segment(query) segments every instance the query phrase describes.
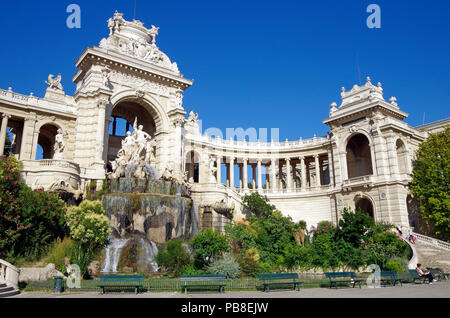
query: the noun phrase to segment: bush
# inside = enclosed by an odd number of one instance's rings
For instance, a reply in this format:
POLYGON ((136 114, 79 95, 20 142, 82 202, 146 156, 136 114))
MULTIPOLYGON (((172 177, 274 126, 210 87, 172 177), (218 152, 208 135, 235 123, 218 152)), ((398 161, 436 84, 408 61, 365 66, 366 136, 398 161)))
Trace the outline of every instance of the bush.
MULTIPOLYGON (((65 258, 71 258, 73 246, 74 244, 71 238, 66 237, 62 240, 59 238, 54 242, 49 250, 49 252, 43 261, 47 264, 52 263, 58 268, 65 269, 65 258)), ((66 271, 62 271, 63 274, 66 271)))
POLYGON ((224 252, 228 252, 229 250, 228 240, 226 236, 217 231, 213 231, 212 229, 207 229, 202 232, 197 234, 191 241, 191 245, 194 250, 194 258, 195 264, 198 269, 202 269, 209 264, 214 260, 221 256, 224 252))
POLYGON ((395 271, 398 273, 403 273, 408 271, 408 260, 404 258, 397 257, 393 257, 387 261, 384 269, 388 271, 395 271))
POLYGON ((194 262, 190 262, 189 264, 183 266, 180 270, 180 275, 200 275, 205 274, 205 271, 200 269, 197 269, 195 266, 194 262))
POLYGON ((72 261, 80 267, 82 275, 84 275, 95 251, 100 248, 105 246, 108 241, 108 237, 111 233, 109 222, 104 209, 100 201, 93 201, 85 200, 78 206, 73 206, 69 208, 66 214, 66 221, 69 227, 71 237, 74 241, 72 252, 72 261))
POLYGON ((18 257, 26 257, 37 258, 47 251, 49 245, 58 237, 64 237, 67 231, 64 221, 65 204, 57 195, 48 193, 41 190, 37 191, 33 190, 20 180, 20 164, 13 155, 6 157, 0 157, 0 209, 1 213, 0 222, 0 258, 5 258, 11 261, 18 257))
MULTIPOLYGON (((160 249, 155 257, 155 260, 159 267, 177 277, 180 273, 182 268, 191 263, 191 259, 190 255, 187 250, 187 249, 182 240, 176 240, 168 242, 160 249)), ((184 268, 185 271, 189 270, 189 267, 184 268)))
POLYGON ((233 256, 226 256, 225 258, 216 260, 211 263, 211 264, 207 266, 206 271, 211 274, 217 274, 226 275, 227 278, 231 278, 231 279, 240 277, 241 272, 240 267, 238 263, 233 256))
POLYGON ((245 251, 244 255, 240 254, 237 255, 237 260, 240 266, 241 270, 245 275, 250 276, 256 277, 259 272, 260 274, 260 262, 259 264, 260 257, 257 249, 255 248, 251 248, 245 251))

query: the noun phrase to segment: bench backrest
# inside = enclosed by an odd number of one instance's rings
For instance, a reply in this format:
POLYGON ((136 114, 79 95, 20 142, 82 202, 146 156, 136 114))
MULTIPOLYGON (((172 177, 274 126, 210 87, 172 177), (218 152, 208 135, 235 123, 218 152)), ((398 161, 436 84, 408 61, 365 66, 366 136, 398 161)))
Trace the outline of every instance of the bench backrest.
POLYGON ((350 278, 354 278, 356 277, 356 273, 354 272, 326 272, 325 274, 327 278, 342 278, 346 277, 350 278))
POLYGON ((418 270, 411 270, 410 268, 409 272, 412 277, 419 277, 419 275, 417 271, 418 270))
POLYGON ((180 277, 182 282, 197 281, 219 281, 226 280, 226 275, 208 274, 204 275, 181 275, 180 277))
POLYGON ((387 276, 391 277, 395 279, 397 278, 397 272, 395 271, 382 271, 380 272, 380 276, 388 277, 387 276))
POLYGON ((294 280, 299 278, 297 273, 269 273, 267 274, 259 274, 259 279, 264 280, 275 280, 292 279, 294 280))
POLYGON ((100 277, 100 281, 105 282, 115 282, 134 281, 139 281, 141 282, 145 280, 143 275, 105 275, 100 277))

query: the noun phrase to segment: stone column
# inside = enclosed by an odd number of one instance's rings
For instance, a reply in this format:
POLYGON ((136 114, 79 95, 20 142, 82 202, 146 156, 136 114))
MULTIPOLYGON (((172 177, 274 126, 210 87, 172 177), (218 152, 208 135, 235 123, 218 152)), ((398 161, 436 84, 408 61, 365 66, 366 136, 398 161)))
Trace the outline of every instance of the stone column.
POLYGON ((217 164, 216 177, 217 184, 221 184, 221 156, 219 156, 221 155, 217 156, 217 161, 216 159, 217 164))
POLYGON ((304 156, 300 156, 299 158, 301 162, 301 190, 304 191, 306 190, 306 171, 305 158, 304 156))
POLYGON ((261 161, 259 158, 257 162, 258 168, 258 189, 261 190, 262 188, 262 176, 261 165, 261 161))
POLYGON ((321 185, 321 174, 320 167, 319 156, 317 153, 315 156, 314 154, 315 163, 316 181, 316 187, 320 187, 321 185))
POLYGON ((235 187, 234 182, 234 164, 235 158, 231 157, 230 159, 229 168, 230 166, 229 170, 230 174, 229 173, 230 179, 230 187, 233 188, 235 187))
POLYGON ((9 118, 11 118, 11 115, 7 114, 3 113, 5 114, 2 114, 2 122, 0 132, 0 156, 3 155, 5 146, 7 129, 7 126, 9 118))
MULTIPOLYGON (((391 132, 392 133, 388 135, 386 139, 387 148, 387 152, 389 161, 389 165, 391 174, 391 179, 395 180, 399 178, 399 173, 398 160, 396 146, 395 139, 395 135, 391 132)), ((373 173, 375 176, 376 174, 376 170, 372 163, 373 169, 372 167, 373 173)), ((371 150, 372 162, 373 160, 373 156, 372 145, 370 145, 371 149, 371 150)))
POLYGON ((332 146, 331 146, 327 148, 328 158, 328 167, 329 175, 330 185, 333 186, 334 184, 334 180, 333 171, 334 173, 333 167, 332 150, 332 146))
POLYGON ((271 180, 272 186, 271 184, 271 189, 275 190, 279 187, 277 185, 276 172, 276 159, 271 158, 271 180))
POLYGON ((96 140, 98 144, 96 157, 96 161, 99 162, 103 162, 103 152, 105 148, 104 140, 105 130, 105 113, 108 102, 106 99, 100 99, 97 103, 98 108, 98 112, 97 133, 96 140))
POLYGON ((238 164, 239 170, 239 189, 243 189, 243 166, 242 164, 238 164))
POLYGON ((289 190, 293 189, 292 188, 292 169, 291 165, 290 158, 285 158, 286 162, 286 180, 287 184, 286 188, 289 190))
POLYGON ((243 181, 244 185, 243 185, 245 190, 249 189, 248 188, 248 168, 247 164, 248 160, 249 159, 245 158, 243 160, 243 181))
POLYGON ((35 159, 30 157, 33 151, 32 147, 33 145, 34 128, 37 121, 36 114, 34 113, 30 113, 29 115, 25 117, 24 121, 23 134, 22 143, 20 149, 20 158, 23 159, 35 159))
POLYGON ((253 188, 255 191, 256 187, 256 166, 253 164, 251 165, 252 169, 252 182, 253 188))

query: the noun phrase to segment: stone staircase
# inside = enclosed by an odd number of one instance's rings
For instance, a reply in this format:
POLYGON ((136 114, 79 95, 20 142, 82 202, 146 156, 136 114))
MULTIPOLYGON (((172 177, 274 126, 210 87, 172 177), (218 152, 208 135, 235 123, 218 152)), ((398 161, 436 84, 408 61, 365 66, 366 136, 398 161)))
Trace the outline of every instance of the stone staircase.
POLYGON ((0 283, 0 298, 8 297, 16 295, 20 293, 18 290, 13 287, 8 286, 4 283, 0 283))
POLYGON ((446 273, 450 273, 450 244, 420 234, 414 233, 415 238, 416 236, 416 241, 414 245, 417 253, 417 262, 422 264, 423 267, 440 268, 446 273))

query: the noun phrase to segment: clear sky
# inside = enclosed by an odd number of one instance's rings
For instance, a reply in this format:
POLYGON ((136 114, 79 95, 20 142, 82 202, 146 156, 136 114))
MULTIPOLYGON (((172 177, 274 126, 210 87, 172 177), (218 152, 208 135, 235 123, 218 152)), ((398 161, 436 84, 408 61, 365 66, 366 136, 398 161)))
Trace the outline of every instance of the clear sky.
MULTIPOLYGON (((188 111, 192 108, 198 113, 204 128, 217 127, 225 133, 226 128, 279 128, 280 140, 296 140, 300 137, 311 138, 314 134, 325 135, 329 128, 320 122, 328 117, 329 105, 334 101, 340 104, 340 89, 343 85, 347 90, 358 83, 357 55, 362 82, 369 75, 374 83, 382 82, 385 100, 395 95, 401 109, 410 114, 406 121, 413 126, 421 124, 425 113, 425 123, 449 116, 450 96, 450 0, 403 0, 277 1, 192 1, 152 1, 136 0, 136 18, 150 28, 152 24, 160 27, 157 46, 177 63, 181 72, 186 78, 194 79, 194 85, 185 92, 184 107, 188 111), (373 2, 381 7, 381 29, 369 29, 366 24, 367 16, 366 8, 373 2)), ((4 1, 0 13, 0 27, 3 33, 0 54, 0 88, 12 87, 15 92, 43 97, 48 75, 61 73, 65 93, 73 95, 75 88, 72 78, 76 71, 74 63, 86 47, 96 46, 109 32, 106 21, 117 10, 124 13, 125 20, 133 19, 134 0, 4 1), (68 29, 66 8, 71 2, 81 6, 81 29, 68 29)))

